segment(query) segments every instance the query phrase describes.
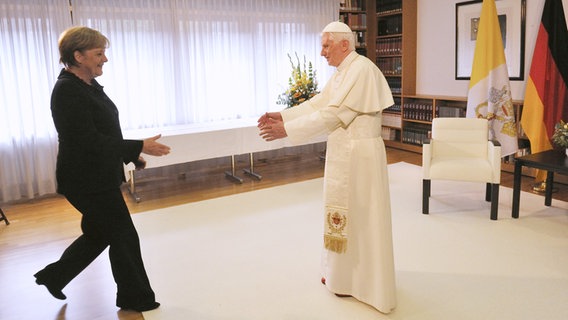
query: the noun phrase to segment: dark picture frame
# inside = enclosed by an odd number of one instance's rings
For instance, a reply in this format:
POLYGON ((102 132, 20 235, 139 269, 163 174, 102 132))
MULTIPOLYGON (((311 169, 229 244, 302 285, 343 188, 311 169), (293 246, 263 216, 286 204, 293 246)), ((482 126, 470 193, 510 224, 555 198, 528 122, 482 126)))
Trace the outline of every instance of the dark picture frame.
MULTIPOLYGON (((495 0, 501 30, 510 80, 524 80, 525 40, 526 16, 526 0, 495 0)), ((456 3, 455 19, 456 17, 455 30, 455 80, 470 80, 471 71, 475 48, 477 26, 481 12, 483 0, 474 0, 456 3)))

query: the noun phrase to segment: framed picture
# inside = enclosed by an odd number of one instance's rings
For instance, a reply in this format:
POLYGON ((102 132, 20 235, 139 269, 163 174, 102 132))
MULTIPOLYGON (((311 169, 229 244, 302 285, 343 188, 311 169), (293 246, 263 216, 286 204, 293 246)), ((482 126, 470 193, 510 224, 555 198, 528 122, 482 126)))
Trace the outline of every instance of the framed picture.
MULTIPOLYGON (((526 0, 495 0, 508 70, 510 80, 524 80, 525 31, 526 17, 526 0)), ((455 80, 469 80, 471 73, 477 36, 477 32, 482 8, 482 0, 476 0, 456 3, 456 28, 455 65, 455 80)))

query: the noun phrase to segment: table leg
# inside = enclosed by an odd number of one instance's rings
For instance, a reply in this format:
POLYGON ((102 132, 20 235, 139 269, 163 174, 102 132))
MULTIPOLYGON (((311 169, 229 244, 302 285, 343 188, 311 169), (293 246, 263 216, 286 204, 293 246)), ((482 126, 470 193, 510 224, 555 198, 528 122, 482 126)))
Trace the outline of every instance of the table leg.
POLYGON ((250 168, 248 169, 244 169, 243 171, 244 173, 257 179, 257 180, 261 180, 262 178, 262 176, 254 171, 254 162, 253 153, 249 153, 250 163, 250 168))
POLYGON ((546 183, 545 192, 545 206, 551 206, 552 195, 553 185, 553 178, 554 172, 549 170, 550 171, 547 171, 546 183))
POLYGON ((225 177, 232 181, 236 183, 241 184, 243 183, 243 179, 237 176, 235 172, 235 157, 233 154, 231 157, 231 171, 225 171, 225 177))
POLYGON ((129 192, 135 201, 138 203, 142 200, 141 199, 138 195, 136 191, 136 187, 135 174, 134 170, 129 170, 129 181, 128 188, 129 192))
POLYGON ((521 161, 517 160, 515 162, 514 176, 513 189, 512 212, 512 217, 514 218, 518 218, 519 216, 520 190, 521 186, 522 164, 521 161))

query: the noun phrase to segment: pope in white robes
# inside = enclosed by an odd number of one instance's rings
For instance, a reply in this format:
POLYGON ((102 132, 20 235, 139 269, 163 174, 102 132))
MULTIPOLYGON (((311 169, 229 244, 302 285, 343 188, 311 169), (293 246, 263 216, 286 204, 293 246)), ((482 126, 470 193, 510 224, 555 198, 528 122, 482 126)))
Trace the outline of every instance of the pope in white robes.
POLYGON ((355 52, 353 33, 345 23, 332 22, 323 29, 321 42, 322 46, 321 55, 327 59, 329 65, 338 68, 321 92, 309 100, 297 106, 278 112, 269 112, 259 118, 260 135, 267 141, 288 137, 291 142, 302 143, 313 136, 328 135, 324 179, 324 202, 325 206, 322 265, 322 281, 329 290, 339 296, 350 296, 372 306, 383 313, 390 313, 396 306, 396 296, 389 186, 385 146, 381 136, 382 110, 394 104, 393 97, 387 82, 382 73, 371 60, 355 52))

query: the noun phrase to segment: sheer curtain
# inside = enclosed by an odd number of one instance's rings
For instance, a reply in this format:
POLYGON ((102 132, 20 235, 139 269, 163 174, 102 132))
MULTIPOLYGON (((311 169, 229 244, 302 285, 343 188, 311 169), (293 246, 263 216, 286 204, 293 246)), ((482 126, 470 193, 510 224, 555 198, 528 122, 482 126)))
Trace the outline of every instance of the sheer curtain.
POLYGON ((109 61, 105 66, 103 76, 96 79, 105 87, 105 91, 118 106, 123 129, 154 128, 181 125, 205 125, 230 120, 255 118, 267 111, 282 109, 276 102, 278 95, 287 89, 291 69, 288 54, 313 62, 321 88, 333 71, 320 55, 320 30, 329 22, 338 18, 339 1, 335 0, 169 0, 71 0, 73 23, 69 10, 69 0, 0 0, 0 39, 1 43, 0 80, 0 203, 55 192, 54 172, 57 143, 49 108, 51 89, 61 67, 58 63, 57 40, 60 33, 70 25, 85 25, 99 30, 110 39, 110 48, 106 51, 109 61))
POLYGON ((287 55, 295 52, 313 62, 318 72, 318 79, 323 83, 332 72, 320 55, 320 32, 325 25, 338 17, 339 2, 335 0, 301 1, 293 0, 175 0, 170 1, 150 0, 73 0, 75 24, 89 26, 99 30, 110 39, 111 45, 107 53, 109 60, 99 81, 121 110, 121 123, 124 129, 131 129, 205 123, 255 117, 268 110, 278 108, 275 103, 277 96, 286 89, 291 70, 287 55))
POLYGON ((54 172, 57 148, 57 137, 52 124, 49 101, 52 87, 59 71, 57 44, 58 34, 71 25, 67 0, 24 0, 12 1, 0 0, 0 162, 0 202, 55 192, 55 181, 54 172))

